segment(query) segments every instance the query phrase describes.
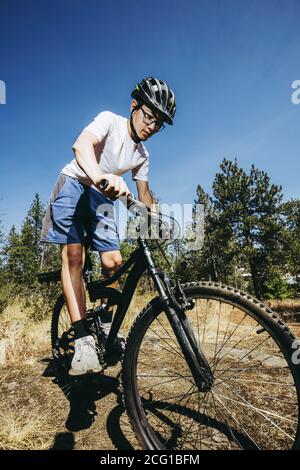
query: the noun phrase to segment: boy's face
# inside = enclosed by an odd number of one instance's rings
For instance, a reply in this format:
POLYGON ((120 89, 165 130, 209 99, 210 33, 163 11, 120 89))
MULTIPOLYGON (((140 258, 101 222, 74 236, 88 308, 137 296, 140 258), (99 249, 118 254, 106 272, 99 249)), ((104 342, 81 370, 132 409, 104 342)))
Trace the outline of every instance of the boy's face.
MULTIPOLYGON (((133 123, 135 129, 138 136, 140 140, 144 141, 151 137, 151 136, 159 131, 163 126, 163 121, 159 115, 155 113, 144 103, 141 107, 134 111, 132 115, 133 123)), ((131 105, 131 110, 135 108, 138 104, 137 100, 133 99, 131 105)))

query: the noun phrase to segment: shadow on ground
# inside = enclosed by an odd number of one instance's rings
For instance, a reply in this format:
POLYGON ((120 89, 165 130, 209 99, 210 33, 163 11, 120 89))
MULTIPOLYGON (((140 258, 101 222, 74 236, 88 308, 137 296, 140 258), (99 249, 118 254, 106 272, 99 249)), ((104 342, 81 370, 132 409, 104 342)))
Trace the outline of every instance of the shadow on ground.
POLYGON ((83 376, 79 378, 70 377, 67 373, 58 369, 54 360, 47 358, 41 362, 48 364, 42 376, 53 378, 52 382, 59 387, 69 402, 70 410, 65 425, 69 433, 58 433, 51 449, 69 450, 74 448, 75 443, 73 433, 90 428, 97 417, 96 402, 111 394, 116 396, 118 404, 111 410, 107 419, 107 431, 114 447, 119 450, 130 449, 134 449, 122 431, 120 424, 120 419, 125 411, 122 401, 121 393, 119 389, 119 373, 116 378, 98 374, 83 376))
POLYGON ((54 442, 52 446, 49 450, 72 450, 74 449, 75 441, 73 433, 69 432, 65 432, 67 433, 58 433, 55 437, 55 438, 54 442))

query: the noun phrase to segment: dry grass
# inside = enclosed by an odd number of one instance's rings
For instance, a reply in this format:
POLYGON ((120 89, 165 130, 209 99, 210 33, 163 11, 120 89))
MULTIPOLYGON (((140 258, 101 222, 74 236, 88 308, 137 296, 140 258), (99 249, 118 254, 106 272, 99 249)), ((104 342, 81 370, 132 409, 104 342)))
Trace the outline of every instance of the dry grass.
MULTIPOLYGON (((131 433, 124 411, 119 403, 120 397, 117 388, 118 382, 116 378, 120 370, 119 365, 109 369, 105 375, 106 383, 92 383, 80 395, 68 378, 60 382, 51 368, 50 317, 35 323, 26 311, 22 311, 20 305, 16 304, 7 308, 0 318, 0 450, 39 450, 55 448, 92 449, 112 449, 116 447, 131 448, 128 438, 131 433), (123 428, 124 440, 119 436, 115 444, 114 432, 106 422, 115 409, 116 429, 123 428)), ((128 330, 134 319, 150 298, 138 296, 133 298, 123 326, 124 332, 128 330)), ((131 440, 136 443, 133 434, 131 440)))
MULTIPOLYGON (((26 450, 33 449, 103 449, 108 450, 137 448, 136 440, 132 433, 122 406, 118 389, 118 375, 120 371, 120 364, 110 368, 105 372, 105 377, 97 377, 87 383, 84 389, 78 392, 68 378, 60 379, 56 376, 51 365, 50 330, 50 318, 46 318, 38 323, 33 321, 26 312, 21 310, 19 304, 9 307, 0 318, 0 449, 26 450)), ((137 296, 133 298, 123 326, 125 333, 136 317, 152 296, 137 296)))
MULTIPOLYGON (((49 318, 36 324, 27 316, 25 311, 20 310, 20 305, 16 304, 6 309, 0 320, 1 331, 0 344, 0 386, 1 394, 0 404, 1 408, 0 425, 0 449, 48 449, 53 439, 53 419, 54 415, 53 410, 45 402, 43 391, 46 385, 42 376, 45 368, 44 364, 40 362, 42 358, 49 355, 49 318)), ((47 392, 47 397, 52 394, 47 392)))
POLYGON ((281 300, 273 299, 275 300, 270 300, 266 302, 271 308, 272 309, 277 312, 287 312, 291 313, 296 312, 300 312, 300 299, 289 299, 281 300))
POLYGON ((137 316, 153 297, 155 295, 148 294, 146 294, 142 296, 140 295, 135 295, 132 300, 130 304, 129 308, 123 323, 123 327, 125 332, 128 332, 135 319, 137 316))
MULTIPOLYGON (((38 450, 49 449, 53 440, 53 429, 49 425, 52 417, 50 413, 46 414, 45 412, 38 413, 36 407, 19 409, 16 405, 10 405, 5 411, 0 421, 1 425, 0 436, 0 445, 2 449, 19 450, 38 450)), ((6 406, 5 402, 0 405, 6 406)), ((43 411, 39 407, 39 412, 43 411)))

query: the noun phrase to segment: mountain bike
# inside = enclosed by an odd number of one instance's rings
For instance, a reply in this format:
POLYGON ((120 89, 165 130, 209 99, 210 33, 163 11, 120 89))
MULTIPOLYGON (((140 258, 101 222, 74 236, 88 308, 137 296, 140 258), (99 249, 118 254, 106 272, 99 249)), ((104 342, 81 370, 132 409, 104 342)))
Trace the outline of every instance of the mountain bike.
MULTIPOLYGON (((100 361, 104 370, 115 362, 113 349, 114 343, 127 312, 138 282, 145 271, 150 275, 157 294, 137 316, 128 333, 122 361, 122 390, 125 407, 133 429, 142 448, 150 450, 175 449, 201 450, 218 449, 300 449, 299 416, 300 367, 295 357, 296 339, 288 327, 270 308, 255 298, 232 287, 216 282, 200 281, 184 284, 174 275, 169 275, 153 261, 153 242, 140 235, 137 240, 137 247, 115 275, 104 281, 91 281, 92 267, 90 257, 86 256, 84 274, 89 303, 87 315, 91 330, 97 341, 100 361), (113 312, 113 321, 108 338, 104 337, 99 318, 103 308, 113 312), (126 273, 127 277, 122 291, 108 286, 126 273)), ((52 318, 51 333, 53 356, 63 369, 68 370, 74 351, 74 334, 63 295, 57 299, 52 318)), ((58 281, 61 274, 57 272, 40 274, 40 282, 58 281)), ((129 198, 128 206, 136 216, 143 205, 129 198)), ((148 212, 147 220, 156 218, 162 225, 161 216, 148 212)), ((155 239, 155 246, 160 247, 160 239, 155 239)))

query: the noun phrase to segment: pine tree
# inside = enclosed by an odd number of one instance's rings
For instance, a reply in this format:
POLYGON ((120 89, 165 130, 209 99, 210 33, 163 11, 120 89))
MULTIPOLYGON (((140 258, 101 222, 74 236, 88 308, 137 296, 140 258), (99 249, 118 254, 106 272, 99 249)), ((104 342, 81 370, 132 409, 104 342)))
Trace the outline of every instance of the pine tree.
POLYGON ((293 278, 294 284, 297 290, 299 296, 300 288, 300 199, 293 199, 281 205, 283 206, 281 208, 285 224, 285 239, 284 262, 286 263, 288 274, 293 278))
POLYGON ((4 243, 2 251, 3 269, 5 277, 6 282, 12 284, 18 284, 22 276, 23 269, 22 265, 20 245, 20 237, 16 230, 16 226, 12 226, 12 227, 4 243))
MULTIPOLYGON (((60 285, 42 285, 38 283, 38 274, 40 266, 42 247, 39 241, 44 213, 44 208, 37 193, 34 199, 21 227, 20 233, 17 232, 14 225, 10 231, 2 251, 3 257, 3 272, 6 282, 6 292, 9 292, 11 302, 17 296, 25 307, 29 307, 32 315, 36 319, 43 318, 47 312, 52 308, 53 301, 57 296, 60 289, 60 285)), ((48 265, 47 269, 51 270, 51 267, 58 268, 60 255, 58 247, 50 247, 53 249, 48 250, 45 257, 48 265)), ((0 294, 0 304, 1 302, 1 292, 0 294)))
POLYGON ((5 267, 5 266, 4 244, 5 240, 2 224, 2 220, 0 220, 0 243, 1 247, 0 256, 0 313, 3 311, 8 304, 10 299, 10 294, 7 273, 8 275, 8 272, 5 267))
POLYGON ((32 204, 28 212, 28 217, 32 226, 32 230, 34 238, 34 245, 39 256, 41 250, 40 247, 40 237, 42 225, 43 218, 45 213, 45 209, 40 199, 40 197, 38 193, 36 193, 32 204))
POLYGON ((243 268, 250 271, 254 293, 258 298, 262 298, 267 291, 267 284, 270 280, 275 267, 284 270, 283 256, 284 244, 284 224, 280 212, 282 197, 281 187, 271 183, 267 173, 256 168, 252 164, 249 175, 239 166, 236 159, 234 162, 224 159, 213 183, 213 197, 209 197, 199 185, 197 189, 197 203, 205 203, 205 239, 203 248, 200 253, 190 254, 190 271, 199 276, 233 284, 237 282, 237 272, 243 268))
POLYGON ((20 234, 17 233, 15 227, 12 227, 8 237, 4 252, 6 259, 6 267, 8 271, 8 278, 15 283, 31 288, 36 281, 41 255, 41 246, 39 242, 43 216, 44 214, 44 209, 38 194, 36 194, 33 202, 22 225, 20 234))

